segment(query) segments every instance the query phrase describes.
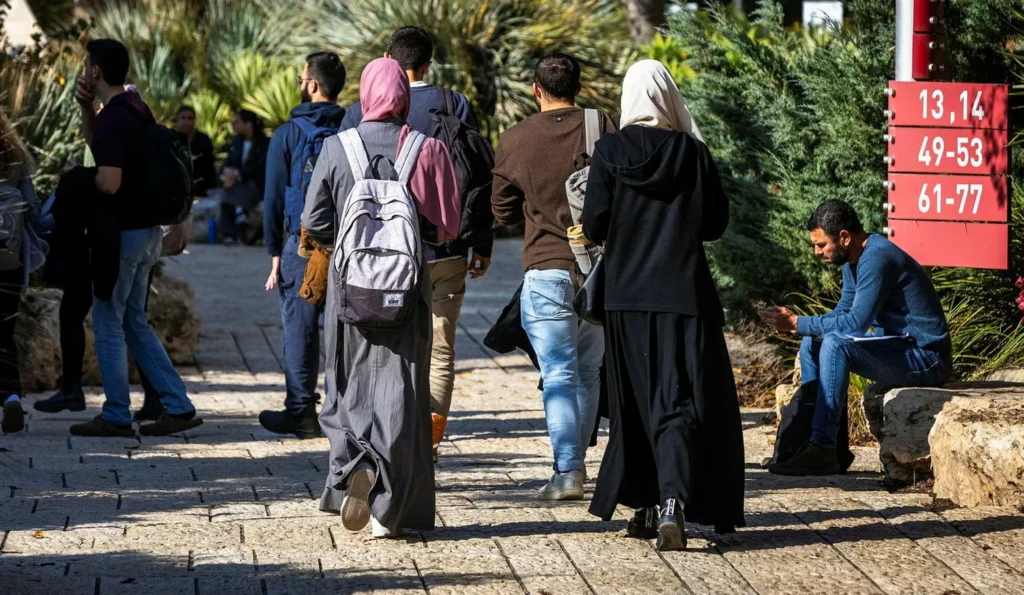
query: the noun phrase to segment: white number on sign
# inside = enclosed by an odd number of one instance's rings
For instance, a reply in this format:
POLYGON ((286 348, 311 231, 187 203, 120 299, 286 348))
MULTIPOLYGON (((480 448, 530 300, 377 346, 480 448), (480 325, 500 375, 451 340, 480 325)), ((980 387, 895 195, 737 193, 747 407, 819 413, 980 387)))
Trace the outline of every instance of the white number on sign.
POLYGON ((955 153, 951 151, 946 154, 944 141, 943 137, 930 137, 924 136, 922 142, 917 160, 927 166, 932 166, 934 161, 934 166, 939 167, 944 157, 952 158, 956 156, 958 165, 962 167, 981 167, 984 162, 984 146, 981 138, 967 138, 961 137, 957 138, 957 148, 955 153))
POLYGON ((951 197, 943 199, 942 184, 936 184, 929 189, 929 184, 923 184, 921 190, 918 201, 919 212, 928 213, 934 203, 936 213, 942 213, 943 204, 953 206, 959 214, 977 214, 979 210, 984 187, 982 184, 956 184, 956 195, 960 198, 958 209, 956 198, 951 197), (973 200, 973 206, 969 207, 971 197, 973 200))
POLYGON ((983 163, 983 144, 981 138, 973 138, 971 141, 971 146, 974 150, 975 154, 970 163, 975 167, 980 167, 983 163))
MULTIPOLYGON (((942 91, 938 90, 931 91, 931 98, 935 101, 935 106, 931 109, 930 114, 932 118, 938 119, 942 117, 944 112, 944 96, 942 91)), ((927 119, 929 116, 929 110, 928 103, 929 91, 925 89, 921 91, 919 98, 922 103, 922 118, 927 119)))

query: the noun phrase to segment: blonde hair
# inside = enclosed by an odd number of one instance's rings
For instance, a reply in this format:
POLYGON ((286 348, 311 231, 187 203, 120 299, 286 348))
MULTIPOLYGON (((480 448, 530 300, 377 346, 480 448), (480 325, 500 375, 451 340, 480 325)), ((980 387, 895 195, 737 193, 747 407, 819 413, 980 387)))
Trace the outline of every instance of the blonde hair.
POLYGON ((12 179, 29 174, 35 169, 35 163, 7 115, 0 111, 0 179, 12 179))

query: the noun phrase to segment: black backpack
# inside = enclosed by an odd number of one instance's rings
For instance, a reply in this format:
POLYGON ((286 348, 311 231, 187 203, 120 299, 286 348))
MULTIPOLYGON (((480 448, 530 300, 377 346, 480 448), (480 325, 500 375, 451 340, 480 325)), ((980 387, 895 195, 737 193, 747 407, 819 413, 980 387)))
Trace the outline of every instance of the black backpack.
POLYGON ((147 221, 153 225, 175 225, 184 222, 190 214, 193 202, 194 171, 188 137, 184 134, 157 123, 148 110, 144 115, 130 109, 132 114, 142 118, 144 128, 142 134, 142 153, 140 157, 141 171, 136 178, 140 197, 147 202, 147 221))
POLYGON ((431 116, 436 124, 434 136, 447 147, 454 166, 460 196, 462 217, 458 240, 470 246, 493 236, 493 215, 491 207, 491 193, 493 177, 494 153, 490 143, 486 141, 476 128, 462 121, 455 115, 454 94, 451 90, 442 88, 439 92, 442 106, 441 110, 431 110, 431 116))
POLYGON ((157 225, 174 225, 182 222, 189 217, 193 202, 193 171, 191 154, 187 135, 153 122, 146 127, 143 136, 144 153, 143 157, 144 171, 142 190, 146 199, 150 200, 157 225))

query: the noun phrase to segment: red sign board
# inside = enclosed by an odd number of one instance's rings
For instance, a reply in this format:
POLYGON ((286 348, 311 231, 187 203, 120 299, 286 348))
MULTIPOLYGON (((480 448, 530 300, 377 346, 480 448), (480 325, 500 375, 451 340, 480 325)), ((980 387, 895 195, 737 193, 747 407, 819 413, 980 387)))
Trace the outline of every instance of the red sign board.
POLYGON ((894 81, 889 83, 890 95, 888 100, 889 122, 891 126, 920 126, 966 128, 1006 129, 1008 125, 1007 111, 1009 89, 1007 85, 925 82, 906 82, 894 81))
POLYGON ((990 129, 908 128, 889 128, 891 139, 888 146, 889 172, 966 174, 975 175, 1006 175, 1008 168, 1008 132, 1005 128, 1000 130, 990 129))
POLYGON ((922 265, 992 269, 1006 269, 1009 257, 1009 225, 1001 224, 893 220, 889 222, 890 239, 922 265))
POLYGON ((888 193, 888 216, 890 220, 934 220, 991 222, 1004 223, 1008 221, 1009 207, 1009 189, 1008 178, 995 176, 927 175, 918 174, 889 174, 890 187, 888 193))

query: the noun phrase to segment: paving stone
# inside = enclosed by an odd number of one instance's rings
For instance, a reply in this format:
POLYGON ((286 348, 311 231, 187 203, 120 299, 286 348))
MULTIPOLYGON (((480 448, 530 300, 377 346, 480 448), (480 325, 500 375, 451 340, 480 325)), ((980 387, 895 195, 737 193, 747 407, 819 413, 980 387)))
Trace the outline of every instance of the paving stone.
POLYGON ((236 547, 243 544, 242 539, 241 525, 237 523, 200 523, 141 525, 130 525, 125 534, 125 538, 129 543, 148 544, 160 544, 170 547, 191 547, 201 544, 208 548, 227 548, 236 547))
POLYGON ((193 572, 197 575, 255 575, 253 548, 235 547, 220 549, 197 549, 190 552, 193 572))
POLYGON ((862 495, 857 498, 868 504, 906 536, 928 551, 931 555, 955 572, 982 593, 1024 595, 1024 577, 1002 561, 988 552, 981 546, 959 532, 939 515, 921 506, 893 506, 892 501, 878 495, 862 495))
POLYGON ((733 545, 723 545, 722 549, 726 558, 758 593, 806 593, 810 592, 857 593, 881 593, 879 589, 861 572, 801 521, 775 503, 765 498, 747 498, 747 529, 741 529, 731 541, 733 545))
POLYGON ((78 528, 65 531, 58 530, 48 531, 42 530, 10 531, 7 536, 1 553, 28 553, 75 552, 85 550, 118 549, 124 545, 123 529, 119 527, 107 527, 103 528, 78 528))
POLYGON ((332 549, 332 541, 328 529, 338 518, 332 515, 319 518, 278 519, 274 518, 248 521, 243 523, 246 537, 246 545, 260 549, 323 550, 332 549))
POLYGON ((885 592, 894 595, 913 593, 943 595, 952 591, 965 595, 977 591, 945 565, 934 558, 923 548, 906 537, 869 507, 851 498, 836 498, 805 494, 793 498, 781 493, 776 499, 813 529, 885 592), (892 564, 892 560, 900 560, 898 567, 892 564))
POLYGON ((0 583, 3 587, 4 595, 36 595, 47 592, 73 594, 86 594, 95 592, 96 578, 36 575, 17 572, 7 573, 0 571, 0 583))
POLYGON ((98 594, 103 595, 133 595, 144 592, 148 595, 194 595, 194 578, 188 578, 148 577, 140 578, 129 577, 121 579, 108 577, 100 577, 98 594))
POLYGON ((590 590, 583 578, 576 572, 565 552, 556 540, 548 538, 530 537, 502 537, 497 540, 503 554, 528 592, 535 593, 546 592, 563 594, 589 594, 590 590))
POLYGON ((643 594, 648 593, 678 593, 684 590, 683 584, 673 571, 647 542, 624 537, 568 536, 558 540, 579 569, 589 585, 599 593, 643 594))

